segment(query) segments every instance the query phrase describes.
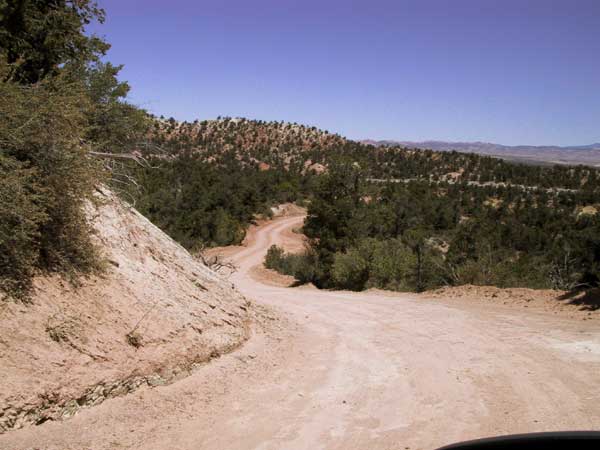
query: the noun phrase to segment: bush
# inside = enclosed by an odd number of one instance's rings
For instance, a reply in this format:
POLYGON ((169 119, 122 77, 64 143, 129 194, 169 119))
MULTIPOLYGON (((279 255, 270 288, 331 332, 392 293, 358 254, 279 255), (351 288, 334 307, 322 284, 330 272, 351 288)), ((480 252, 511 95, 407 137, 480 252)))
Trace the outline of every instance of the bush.
POLYGON ((90 272, 100 268, 100 261, 92 239, 93 229, 86 219, 86 208, 95 202, 94 190, 107 180, 105 168, 114 168, 110 153, 127 152, 147 130, 146 112, 123 101, 130 87, 116 78, 121 67, 100 61, 110 46, 101 39, 84 31, 92 21, 104 22, 104 12, 94 0, 69 1, 0 2, 0 184, 0 289, 11 296, 25 298, 37 270, 71 275, 90 272), (106 158, 103 165, 93 157, 106 158))
POLYGON ((60 77, 32 86, 24 86, 9 82, 0 82, 0 117, 0 149, 2 180, 0 187, 2 197, 1 216, 0 288, 12 295, 22 298, 31 286, 31 277, 36 269, 72 273, 79 272, 88 273, 99 267, 97 253, 91 239, 92 229, 86 219, 84 207, 94 200, 94 189, 102 180, 102 171, 97 161, 88 157, 86 148, 82 144, 86 126, 84 112, 87 105, 83 85, 66 77, 60 77))
POLYGON ((352 249, 347 252, 339 252, 334 255, 334 261, 331 270, 331 276, 334 283, 337 287, 358 291, 364 289, 369 277, 369 262, 361 254, 359 250, 352 249))
POLYGON ((398 239, 391 239, 385 242, 378 241, 373 253, 370 272, 369 285, 375 287, 396 290, 412 290, 411 279, 416 263, 416 259, 411 250, 407 247, 398 239))
POLYGON ((283 265, 284 255, 284 251, 279 247, 273 244, 268 250, 266 255, 264 264, 266 268, 279 271, 279 272, 283 273, 284 269, 283 265))
POLYGON ((43 190, 35 181, 35 170, 28 168, 23 164, 12 158, 0 154, 0 289, 14 296, 19 296, 31 288, 31 278, 38 260, 40 244, 40 227, 49 219, 41 203, 43 196, 43 190))
POLYGON ((436 266, 442 263, 441 259, 428 245, 424 244, 421 249, 420 266, 415 252, 399 239, 390 239, 386 241, 370 238, 359 240, 356 246, 350 248, 344 252, 336 252, 333 257, 330 275, 335 287, 354 290, 361 290, 371 287, 386 289, 409 291, 419 290, 436 287, 442 284, 442 279, 436 266))
POLYGON ((316 283, 322 276, 322 270, 316 253, 311 250, 307 250, 303 253, 286 255, 290 262, 293 273, 293 275, 300 284, 312 283, 316 283))
POLYGON ((300 254, 286 254, 279 246, 273 245, 268 249, 265 259, 265 267, 286 275, 294 276, 297 281, 303 284, 315 281, 318 275, 318 262, 316 256, 313 252, 308 250, 300 254))
POLYGON ((222 208, 218 208, 215 212, 214 216, 213 231, 212 235, 215 245, 232 245, 240 242, 244 239, 245 232, 242 226, 229 214, 222 208))

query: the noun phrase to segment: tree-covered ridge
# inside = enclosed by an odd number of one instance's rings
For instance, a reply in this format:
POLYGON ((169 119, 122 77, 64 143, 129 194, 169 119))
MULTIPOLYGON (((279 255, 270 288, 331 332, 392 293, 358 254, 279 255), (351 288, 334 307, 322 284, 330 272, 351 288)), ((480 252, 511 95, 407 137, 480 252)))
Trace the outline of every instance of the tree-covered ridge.
POLYGON ((347 141, 340 136, 309 126, 281 122, 250 120, 242 118, 219 118, 215 120, 188 122, 178 122, 173 119, 161 119, 155 119, 152 136, 154 143, 170 155, 190 152, 211 160, 219 160, 223 154, 233 152, 237 158, 247 164, 262 164, 262 169, 272 166, 288 169, 299 167, 314 156, 338 148, 347 141))
POLYGON ((367 146, 368 164, 371 176, 379 178, 395 179, 418 178, 435 181, 453 181, 458 182, 469 181, 483 183, 491 182, 545 188, 580 189, 595 191, 600 189, 600 169, 584 166, 537 166, 515 163, 496 158, 469 153, 447 152, 437 152, 430 150, 409 149, 400 147, 377 147, 367 146))
POLYGON ((271 206, 288 201, 300 201, 310 195, 312 181, 323 169, 316 161, 325 161, 324 154, 335 151, 347 142, 344 138, 315 128, 301 125, 228 118, 206 121, 178 122, 173 119, 154 118, 149 140, 151 145, 141 149, 150 164, 146 167, 132 166, 132 176, 139 181, 140 188, 128 191, 139 210, 181 243, 192 250, 206 246, 237 244, 244 238, 246 229, 257 214, 269 215, 271 206))
POLYGON ((341 157, 348 157, 360 163, 370 178, 379 179, 423 179, 433 181, 500 183, 545 188, 578 189, 593 191, 600 189, 600 169, 584 166, 534 166, 515 163, 492 157, 474 154, 453 152, 439 152, 395 146, 378 147, 358 142, 312 127, 281 122, 269 122, 236 118, 220 118, 215 120, 188 122, 178 122, 173 119, 155 119, 152 136, 153 141, 169 155, 176 155, 191 152, 211 161, 218 161, 224 153, 233 152, 235 156, 246 164, 260 166, 264 170, 271 167, 295 171, 302 171, 311 166, 320 171, 331 162, 341 157))

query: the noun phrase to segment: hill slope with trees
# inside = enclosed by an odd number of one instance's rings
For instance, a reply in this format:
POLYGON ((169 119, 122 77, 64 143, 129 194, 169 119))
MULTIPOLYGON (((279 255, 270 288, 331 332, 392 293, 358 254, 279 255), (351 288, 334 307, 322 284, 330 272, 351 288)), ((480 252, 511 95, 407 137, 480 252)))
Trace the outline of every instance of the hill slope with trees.
POLYGON ((287 257, 274 249, 269 265, 322 287, 361 289, 372 287, 419 291, 444 285, 473 284, 567 289, 594 286, 598 283, 599 251, 597 211, 600 207, 600 170, 584 166, 559 166, 545 167, 517 164, 486 156, 395 147, 373 147, 311 128, 291 124, 225 118, 214 121, 187 123, 158 119, 152 140, 161 153, 147 152, 153 168, 141 168, 136 175, 143 185, 136 198, 141 209, 188 248, 239 243, 256 214, 268 214, 269 207, 284 201, 306 202, 310 211, 304 229, 311 241, 311 249, 302 259, 296 255, 287 257))

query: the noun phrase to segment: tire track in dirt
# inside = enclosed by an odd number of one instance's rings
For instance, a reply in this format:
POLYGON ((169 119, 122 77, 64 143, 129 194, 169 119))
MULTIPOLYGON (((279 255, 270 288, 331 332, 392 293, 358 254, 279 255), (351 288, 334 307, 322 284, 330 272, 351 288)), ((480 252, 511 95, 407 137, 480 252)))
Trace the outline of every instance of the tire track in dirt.
POLYGON ((249 275, 254 266, 261 263, 269 246, 290 239, 289 229, 300 225, 302 217, 284 217, 262 225, 251 232, 246 247, 240 247, 232 257, 240 267, 232 279, 238 289, 257 304, 261 324, 244 348, 217 360, 191 376, 164 388, 144 390, 125 398, 110 400, 63 423, 46 424, 0 437, 0 448, 23 448, 39 446, 46 448, 240 449, 429 449, 457 440, 509 433, 600 428, 600 331, 595 323, 575 321, 551 315, 491 306, 487 309, 465 303, 430 300, 413 295, 322 291, 309 287, 287 288, 264 284, 249 275))

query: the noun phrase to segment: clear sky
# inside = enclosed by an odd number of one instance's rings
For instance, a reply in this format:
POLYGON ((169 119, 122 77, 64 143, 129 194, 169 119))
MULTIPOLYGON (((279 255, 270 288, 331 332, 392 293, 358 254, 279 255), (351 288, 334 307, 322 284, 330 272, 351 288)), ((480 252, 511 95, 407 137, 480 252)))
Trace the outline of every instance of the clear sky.
POLYGON ((169 0, 98 0, 107 13, 106 24, 89 28, 113 44, 108 57, 112 62, 126 64, 121 77, 132 84, 131 100, 156 114, 183 120, 205 119, 226 116, 288 121, 314 125, 355 139, 440 140, 479 140, 507 144, 547 144, 570 145, 600 142, 600 0, 411 0, 169 0))

